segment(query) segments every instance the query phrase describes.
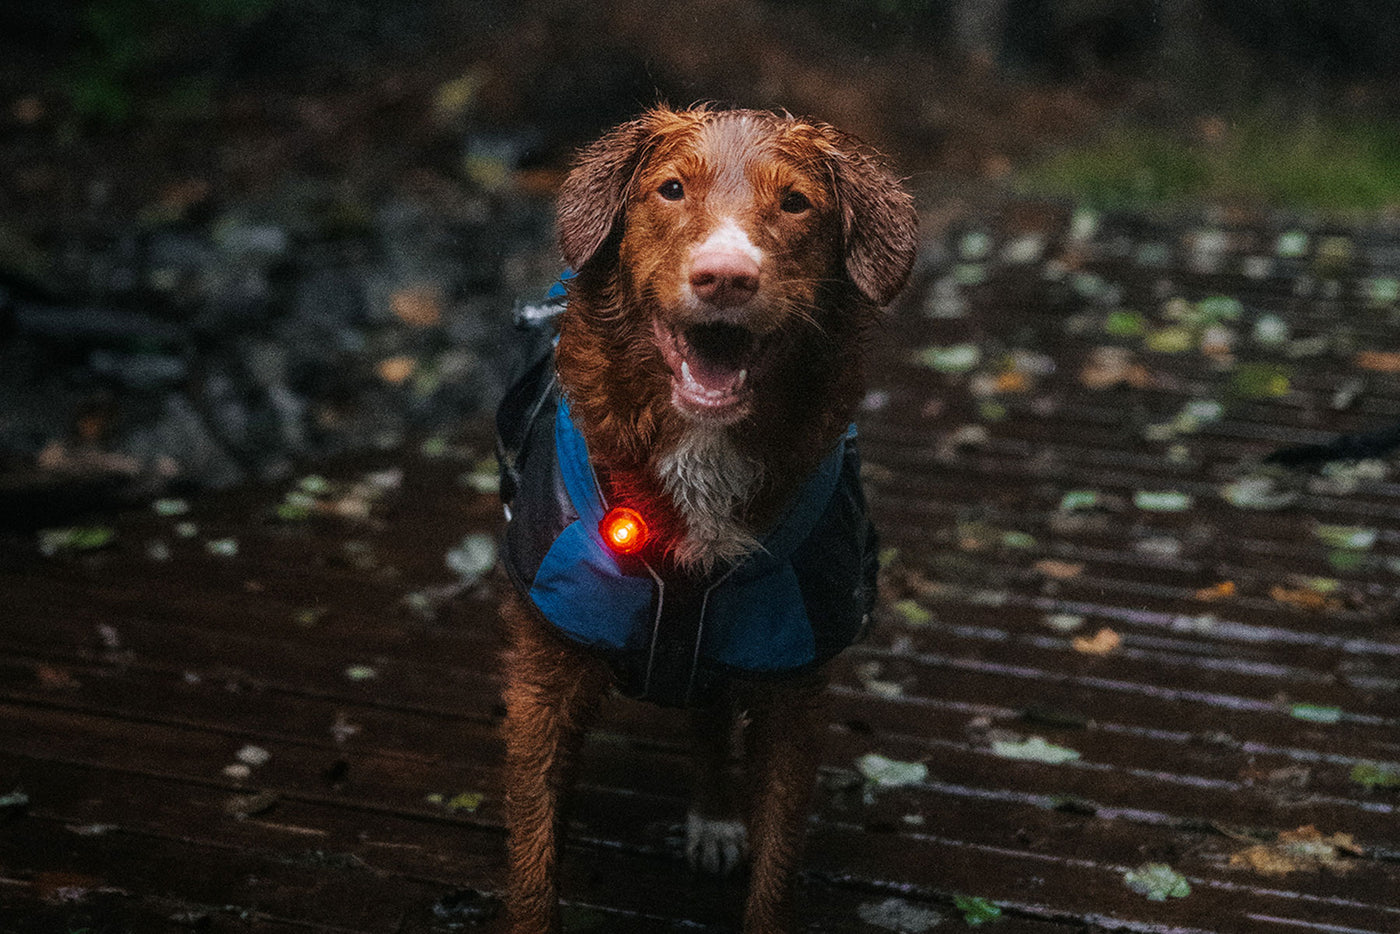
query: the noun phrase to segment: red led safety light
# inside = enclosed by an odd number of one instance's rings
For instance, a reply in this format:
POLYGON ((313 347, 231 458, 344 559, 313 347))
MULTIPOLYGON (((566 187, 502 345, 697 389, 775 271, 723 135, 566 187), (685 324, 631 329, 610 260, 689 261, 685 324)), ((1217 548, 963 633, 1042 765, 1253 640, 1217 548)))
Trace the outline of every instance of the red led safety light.
POLYGON ((600 524, 599 531, 604 541, 611 550, 617 554, 628 555, 639 551, 646 545, 648 537, 648 528, 641 516, 635 510, 625 507, 615 507, 606 514, 600 524))

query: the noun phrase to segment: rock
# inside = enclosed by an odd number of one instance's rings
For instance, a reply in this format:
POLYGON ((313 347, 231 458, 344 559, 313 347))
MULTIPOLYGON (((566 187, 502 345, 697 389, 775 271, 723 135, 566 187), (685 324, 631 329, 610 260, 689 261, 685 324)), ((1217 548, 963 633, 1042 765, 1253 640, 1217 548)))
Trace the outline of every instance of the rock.
POLYGON ((89 355, 88 362, 93 372, 113 380, 126 388, 143 391, 151 391, 177 384, 185 380, 189 371, 186 361, 181 357, 162 354, 123 353, 107 349, 96 349, 89 355))
POLYGON ((171 393, 165 397, 158 419, 152 424, 140 425, 129 433, 124 445, 124 451, 139 460, 146 472, 162 479, 172 479, 177 476, 187 481, 217 489, 235 485, 246 480, 244 471, 217 440, 188 398, 179 393, 171 393))
POLYGON ((182 328, 144 314, 99 307, 53 307, 20 302, 14 309, 13 320, 19 334, 43 340, 66 343, 79 343, 124 346, 172 346, 183 342, 186 337, 182 328))

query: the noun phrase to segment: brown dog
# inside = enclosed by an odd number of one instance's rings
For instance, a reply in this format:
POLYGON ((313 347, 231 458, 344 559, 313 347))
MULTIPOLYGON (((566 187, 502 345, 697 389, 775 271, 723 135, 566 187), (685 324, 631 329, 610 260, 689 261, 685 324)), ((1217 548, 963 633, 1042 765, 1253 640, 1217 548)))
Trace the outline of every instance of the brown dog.
POLYGON ((753 934, 793 930, 793 880, 820 749, 824 663, 857 637, 874 599, 875 548, 860 489, 851 417, 861 396, 864 335, 908 277, 917 244, 913 201, 868 148, 825 124, 765 112, 657 109, 616 129, 582 152, 559 197, 558 222, 563 255, 573 270, 557 343, 501 407, 504 495, 510 516, 505 560, 517 590, 502 608, 511 636, 505 692, 510 869, 508 911, 515 934, 558 931, 558 807, 584 734, 610 687, 646 699, 692 707, 697 785, 687 824, 687 855, 695 867, 725 873, 749 854, 752 874, 742 929, 753 934), (746 793, 732 790, 729 749, 742 720, 746 793), (619 505, 635 510, 618 527, 619 505))

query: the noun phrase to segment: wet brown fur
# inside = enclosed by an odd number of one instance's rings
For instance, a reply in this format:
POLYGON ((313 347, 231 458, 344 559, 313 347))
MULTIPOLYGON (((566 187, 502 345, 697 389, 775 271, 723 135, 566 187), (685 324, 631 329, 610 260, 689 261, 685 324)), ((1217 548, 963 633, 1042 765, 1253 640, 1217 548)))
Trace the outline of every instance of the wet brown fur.
MULTIPOLYGON (((561 250, 578 275, 570 282, 556 359, 560 379, 610 504, 638 504, 667 546, 685 534, 685 521, 656 476, 657 456, 673 447, 689 426, 671 403, 671 372, 655 343, 651 320, 668 314, 686 271, 686 253, 723 215, 735 217, 763 253, 763 297, 744 323, 771 340, 759 383, 744 419, 727 430, 736 448, 763 465, 763 485, 736 517, 760 535, 849 423, 863 389, 861 360, 865 335, 909 275, 916 235, 912 200, 874 155, 859 142, 822 123, 763 112, 702 109, 652 111, 614 130, 582 152, 560 195, 558 213, 561 250), (672 177, 684 181, 687 196, 680 206, 659 200, 657 187, 672 177), (777 208, 785 192, 804 194, 812 208, 798 217, 777 208)), ((696 812, 712 818, 744 817, 749 833, 751 877, 743 928, 749 934, 792 931, 792 882, 819 751, 823 678, 815 676, 770 683, 734 683, 730 698, 694 715, 697 774, 696 812), (729 741, 737 711, 745 711, 746 794, 741 801, 727 789, 729 741)), ((512 594, 503 611, 512 637, 507 669, 508 820, 511 832, 508 907, 514 934, 557 932, 558 809, 572 760, 611 680, 601 661, 555 634, 524 599, 512 594)))

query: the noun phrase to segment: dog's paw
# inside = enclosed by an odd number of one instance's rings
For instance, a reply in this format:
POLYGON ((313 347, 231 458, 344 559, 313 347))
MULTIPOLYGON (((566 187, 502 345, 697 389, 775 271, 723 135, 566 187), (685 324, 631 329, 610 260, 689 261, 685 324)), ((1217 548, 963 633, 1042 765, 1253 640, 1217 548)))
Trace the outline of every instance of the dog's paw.
POLYGON ((707 818, 693 811, 687 814, 686 837, 686 856, 692 869, 715 875, 728 875, 743 862, 748 852, 747 831, 742 821, 735 819, 723 819, 707 818))

